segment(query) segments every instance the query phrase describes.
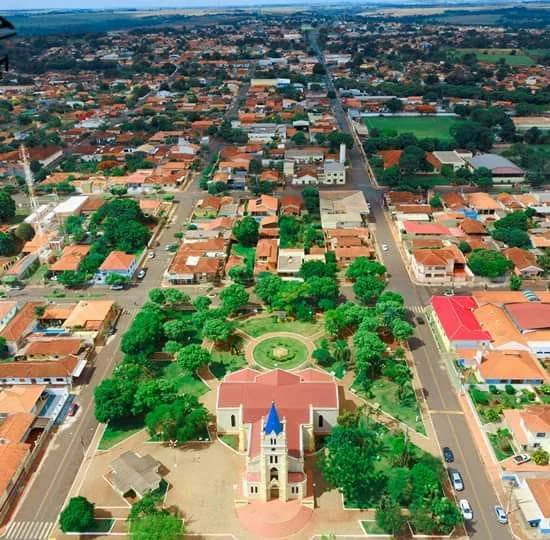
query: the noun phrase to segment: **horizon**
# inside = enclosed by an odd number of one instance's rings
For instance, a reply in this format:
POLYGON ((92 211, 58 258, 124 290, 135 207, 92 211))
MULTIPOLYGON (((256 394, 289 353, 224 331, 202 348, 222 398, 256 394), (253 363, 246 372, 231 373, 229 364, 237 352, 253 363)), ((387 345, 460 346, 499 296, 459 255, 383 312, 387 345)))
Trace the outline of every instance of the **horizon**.
MULTIPOLYGON (((94 1, 62 0, 50 0, 46 6, 43 0, 7 0, 1 11, 52 10, 58 9, 83 10, 145 9, 223 9, 244 7, 285 6, 331 5, 343 3, 333 0, 314 0, 310 2, 302 0, 197 0, 118 0, 114 2, 107 0, 94 1)), ((460 5, 469 6, 477 4, 490 5, 537 3, 546 3, 539 0, 490 0, 486 1, 476 0, 420 0, 411 2, 407 0, 345 0, 343 4, 363 4, 371 6, 393 5, 428 6, 433 5, 455 7, 460 5)))

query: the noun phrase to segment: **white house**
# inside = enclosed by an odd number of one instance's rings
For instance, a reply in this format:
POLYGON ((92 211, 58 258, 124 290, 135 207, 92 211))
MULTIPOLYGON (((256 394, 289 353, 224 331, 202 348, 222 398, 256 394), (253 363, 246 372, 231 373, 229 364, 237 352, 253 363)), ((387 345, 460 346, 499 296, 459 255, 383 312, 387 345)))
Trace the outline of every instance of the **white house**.
POLYGON ((95 277, 95 282, 98 284, 105 284, 108 274, 116 274, 126 278, 131 279, 137 268, 137 261, 134 255, 129 254, 119 251, 112 251, 99 268, 95 277))

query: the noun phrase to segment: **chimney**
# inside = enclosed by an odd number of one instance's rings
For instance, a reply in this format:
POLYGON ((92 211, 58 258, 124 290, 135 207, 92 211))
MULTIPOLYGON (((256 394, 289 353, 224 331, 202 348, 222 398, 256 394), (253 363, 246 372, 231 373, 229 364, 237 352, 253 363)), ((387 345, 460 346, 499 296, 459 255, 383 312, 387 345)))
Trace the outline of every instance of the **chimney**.
POLYGON ((344 164, 346 159, 346 145, 343 143, 341 143, 340 146, 339 158, 339 162, 342 164, 344 164))

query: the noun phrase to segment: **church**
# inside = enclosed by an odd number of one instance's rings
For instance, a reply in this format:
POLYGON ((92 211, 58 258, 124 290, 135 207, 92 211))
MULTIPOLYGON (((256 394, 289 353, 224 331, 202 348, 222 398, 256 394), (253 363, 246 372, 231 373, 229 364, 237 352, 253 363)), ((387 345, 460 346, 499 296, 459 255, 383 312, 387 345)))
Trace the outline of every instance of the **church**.
POLYGON ((225 376, 218 389, 217 402, 217 433, 233 434, 238 437, 239 452, 246 453, 246 466, 242 481, 242 495, 248 499, 266 501, 277 499, 284 501, 307 498, 307 477, 304 468, 304 452, 315 452, 315 435, 328 434, 336 424, 339 411, 338 386, 331 375, 311 368, 291 373, 280 369, 267 372, 246 368, 225 376))

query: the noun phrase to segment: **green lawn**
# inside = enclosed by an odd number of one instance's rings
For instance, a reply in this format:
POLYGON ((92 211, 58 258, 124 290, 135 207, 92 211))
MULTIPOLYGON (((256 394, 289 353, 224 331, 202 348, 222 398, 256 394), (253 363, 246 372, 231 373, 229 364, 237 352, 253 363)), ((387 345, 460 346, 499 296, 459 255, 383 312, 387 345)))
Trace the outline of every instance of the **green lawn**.
POLYGON ((258 337, 264 334, 272 332, 291 332, 306 336, 310 336, 318 332, 322 329, 321 325, 315 322, 289 321, 277 322, 276 317, 256 317, 244 321, 240 326, 241 329, 252 337, 258 337))
POLYGON ((375 521, 362 521, 360 522, 361 526, 367 535, 383 535, 392 536, 387 534, 383 529, 379 527, 375 521))
POLYGON ((143 418, 130 418, 128 419, 122 420, 115 422, 111 422, 107 425, 102 438, 99 444, 99 450, 107 450, 111 448, 115 445, 136 433, 144 428, 143 418))
POLYGON ((247 267, 251 270, 254 268, 255 256, 256 251, 255 247, 250 247, 244 246, 240 244, 234 244, 232 247, 232 253, 239 256, 244 257, 246 262, 247 267))
POLYGON ((308 354, 307 350, 304 344, 297 340, 285 337, 272 337, 261 342, 253 349, 253 355, 256 362, 261 366, 270 369, 278 368, 291 369, 299 366, 307 360, 308 354))
POLYGON ((499 439, 497 435, 493 433, 488 433, 488 437, 491 443, 493 450, 498 461, 501 461, 507 458, 513 456, 514 452, 513 448, 510 446, 506 449, 501 448, 499 444, 499 439))
POLYGON ((175 362, 171 362, 168 366, 165 367, 163 376, 167 379, 175 382, 179 392, 191 394, 199 397, 208 391, 208 387, 194 374, 190 374, 184 370, 175 362))
POLYGON ((370 129, 376 128, 380 130, 382 134, 389 136, 402 133, 412 133, 419 138, 438 138, 442 140, 448 140, 452 139, 450 132, 451 127, 460 121, 456 117, 450 116, 417 116, 413 117, 395 116, 371 116, 365 118, 365 124, 370 129))
POLYGON ((460 55, 467 53, 475 53, 479 62, 495 64, 502 58, 504 58, 507 65, 514 66, 532 66, 535 62, 531 57, 519 50, 517 50, 516 54, 511 54, 513 49, 456 49, 456 52, 460 55))
POLYGON ((240 354, 235 354, 230 351, 222 351, 214 349, 212 351, 212 362, 208 365, 211 372, 216 378, 221 379, 229 372, 237 371, 247 365, 245 358, 240 354))
POLYGON ((225 443, 233 449, 237 451, 238 451, 238 439, 237 435, 233 434, 223 434, 218 437, 225 443))
POLYGON ((425 428, 419 410, 418 403, 408 407, 401 404, 397 396, 398 384, 386 378, 381 378, 373 382, 371 387, 372 397, 367 396, 362 390, 358 390, 359 395, 371 403, 378 403, 381 409, 395 418, 408 425, 419 433, 426 434, 425 428))

